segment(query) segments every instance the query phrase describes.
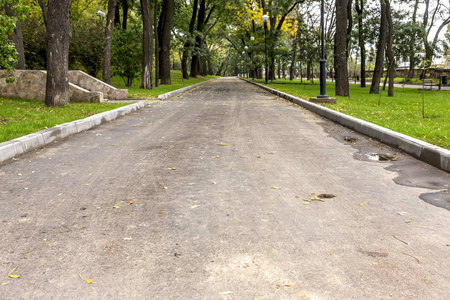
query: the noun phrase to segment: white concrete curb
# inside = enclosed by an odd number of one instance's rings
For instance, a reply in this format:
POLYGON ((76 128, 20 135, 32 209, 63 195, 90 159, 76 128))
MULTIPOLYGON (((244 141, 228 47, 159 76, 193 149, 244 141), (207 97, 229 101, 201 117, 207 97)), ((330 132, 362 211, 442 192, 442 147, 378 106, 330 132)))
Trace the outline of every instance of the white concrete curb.
POLYGON ((184 92, 185 92, 203 84, 212 80, 217 79, 215 78, 207 80, 203 82, 202 82, 189 86, 173 91, 163 94, 159 95, 158 98, 160 100, 165 100, 172 97, 184 92))
POLYGON ((144 107, 148 103, 145 101, 140 101, 126 106, 94 115, 84 119, 63 124, 34 133, 12 140, 6 142, 0 143, 0 163, 7 160, 18 156, 35 149, 41 148, 56 140, 60 140, 70 135, 75 134, 90 129, 99 125, 135 111, 144 107))
POLYGON ((397 132, 388 129, 360 119, 349 116, 344 114, 293 96, 259 84, 243 79, 246 81, 262 88, 280 97, 284 98, 305 108, 323 117, 368 136, 376 139, 392 147, 400 149, 406 153, 420 160, 450 173, 450 151, 444 148, 436 146, 397 132))

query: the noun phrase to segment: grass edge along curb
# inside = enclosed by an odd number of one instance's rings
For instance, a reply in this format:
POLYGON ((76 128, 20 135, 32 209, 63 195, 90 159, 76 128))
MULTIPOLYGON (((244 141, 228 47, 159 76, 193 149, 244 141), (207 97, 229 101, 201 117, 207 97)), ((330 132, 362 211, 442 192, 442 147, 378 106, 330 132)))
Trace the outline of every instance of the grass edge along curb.
POLYGON ((146 106, 147 101, 140 101, 135 103, 90 116, 86 118, 62 124, 17 138, 6 142, 0 143, 0 163, 36 149, 41 148, 55 141, 60 140, 74 134, 91 129, 101 124, 136 111, 146 106))
POLYGON ((158 94, 158 99, 161 100, 165 100, 192 89, 203 84, 212 80, 214 80, 218 78, 214 78, 201 82, 185 87, 169 92, 159 95, 158 94))
POLYGON ((399 149, 412 156, 424 162, 450 173, 450 151, 446 149, 389 129, 380 126, 333 110, 322 106, 268 87, 242 78, 241 79, 266 90, 273 94, 288 100, 332 121, 370 137, 395 148, 399 149))

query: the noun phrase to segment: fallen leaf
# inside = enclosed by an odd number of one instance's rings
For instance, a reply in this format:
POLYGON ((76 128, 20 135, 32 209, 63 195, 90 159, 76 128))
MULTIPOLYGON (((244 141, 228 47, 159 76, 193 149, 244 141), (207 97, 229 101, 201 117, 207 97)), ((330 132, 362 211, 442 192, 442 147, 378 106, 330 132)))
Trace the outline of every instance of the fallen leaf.
POLYGON ((20 278, 20 275, 8 275, 8 277, 13 278, 20 278))
POLYGON ((363 206, 364 204, 365 203, 360 203, 360 206, 363 206))
POLYGON ((85 281, 89 284, 93 283, 92 282, 92 280, 83 278, 82 273, 86 270, 84 270, 80 272, 79 275, 80 278, 85 281))
POLYGON ((227 291, 219 293, 219 295, 229 295, 234 293, 230 291, 227 291))
POLYGON ((226 143, 221 142, 217 145, 224 146, 228 146, 228 144, 226 143))
POLYGON ((169 188, 165 186, 162 188, 166 190, 169 188))
POLYGON ((133 204, 133 200, 130 200, 129 203, 129 205, 133 204))
POLYGON ((282 188, 279 187, 273 186, 270 188, 278 190, 282 188))
POLYGON ((403 216, 407 214, 407 212, 398 212, 397 214, 401 216, 403 216))
POLYGON ((410 220, 404 220, 406 224, 407 223, 411 223, 412 221, 412 219, 408 219, 410 220))
POLYGON ((120 206, 113 206, 113 208, 120 208, 120 206))

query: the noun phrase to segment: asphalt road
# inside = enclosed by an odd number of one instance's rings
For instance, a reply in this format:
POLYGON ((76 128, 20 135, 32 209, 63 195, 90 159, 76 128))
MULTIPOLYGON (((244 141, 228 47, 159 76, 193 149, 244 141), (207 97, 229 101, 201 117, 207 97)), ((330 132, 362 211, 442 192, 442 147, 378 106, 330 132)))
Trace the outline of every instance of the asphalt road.
POLYGON ((299 107, 235 78, 221 78, 166 101, 156 101, 140 111, 116 120, 0 165, 0 299, 450 299, 450 247, 449 174, 325 120, 299 107), (396 157, 396 161, 373 161, 370 152, 396 157), (317 199, 320 194, 329 194, 330 198, 317 199))

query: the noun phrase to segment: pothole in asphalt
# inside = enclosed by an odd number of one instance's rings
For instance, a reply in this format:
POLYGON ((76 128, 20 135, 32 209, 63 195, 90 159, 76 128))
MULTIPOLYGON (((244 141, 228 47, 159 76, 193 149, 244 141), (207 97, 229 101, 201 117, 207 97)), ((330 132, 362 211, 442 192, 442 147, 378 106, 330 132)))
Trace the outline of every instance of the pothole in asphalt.
POLYGON ((350 143, 354 143, 358 140, 356 138, 349 136, 345 136, 344 139, 346 142, 350 143))
POLYGON ((428 203, 445 209, 450 210, 450 196, 448 192, 449 191, 441 191, 443 192, 431 193, 427 193, 420 195, 420 199, 428 203))
POLYGON ((373 153, 369 153, 365 155, 367 156, 369 160, 376 161, 395 161, 397 160, 396 156, 392 156, 385 154, 373 153))

